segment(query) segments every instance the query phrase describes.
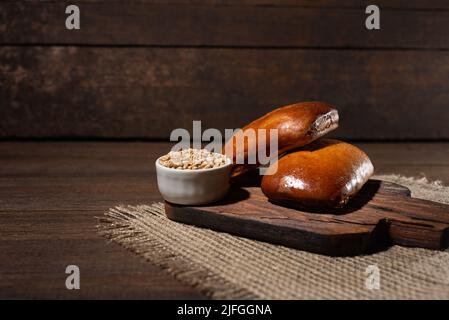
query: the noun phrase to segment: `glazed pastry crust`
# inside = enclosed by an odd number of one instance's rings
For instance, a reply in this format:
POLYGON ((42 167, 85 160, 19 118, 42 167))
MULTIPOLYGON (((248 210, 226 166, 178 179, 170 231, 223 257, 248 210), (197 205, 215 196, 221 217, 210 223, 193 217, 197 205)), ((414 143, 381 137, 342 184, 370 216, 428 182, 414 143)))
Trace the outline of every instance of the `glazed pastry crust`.
MULTIPOLYGON (((270 149, 269 129, 278 129, 278 155, 299 147, 306 145, 333 130, 337 128, 339 119, 338 112, 333 106, 323 102, 302 102, 278 108, 245 126, 242 130, 244 135, 248 129, 266 129, 266 137, 260 137, 256 134, 252 139, 251 135, 245 142, 243 148, 236 148, 236 142, 235 138, 231 138, 225 145, 223 152, 229 155, 232 153, 233 162, 236 163, 237 156, 245 158, 245 164, 234 166, 233 176, 238 175, 254 167, 258 167, 259 161, 252 165, 248 163, 248 159, 252 150, 257 150, 258 143, 262 138, 266 141, 268 149, 267 155, 270 149)), ((257 159, 257 155, 253 155, 257 159)))
POLYGON ((351 197, 357 193, 373 174, 374 168, 368 156, 360 149, 348 143, 331 139, 320 139, 294 152, 288 153, 277 161, 277 170, 274 174, 275 165, 269 168, 262 180, 262 191, 269 199, 277 202, 294 203, 306 207, 343 207, 351 197))

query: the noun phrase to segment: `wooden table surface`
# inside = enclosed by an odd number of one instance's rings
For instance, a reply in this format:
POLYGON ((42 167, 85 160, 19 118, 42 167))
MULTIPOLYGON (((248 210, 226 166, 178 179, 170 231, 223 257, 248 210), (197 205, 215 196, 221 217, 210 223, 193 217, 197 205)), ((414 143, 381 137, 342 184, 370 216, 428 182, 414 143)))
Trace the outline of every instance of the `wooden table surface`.
MULTIPOLYGON (((163 271, 116 244, 108 241, 97 234, 96 227, 97 223, 96 216, 101 216, 106 209, 119 204, 145 204, 161 200, 156 185, 154 162, 157 157, 169 150, 170 144, 149 142, 0 142, 0 299, 19 298, 97 298, 198 299, 206 298, 195 289, 181 283, 163 271), (81 273, 81 290, 67 290, 65 286, 65 267, 70 264, 79 265, 81 273)), ((426 176, 431 179, 438 179, 449 185, 449 143, 357 143, 373 160, 377 173, 397 173, 409 176, 426 176)))

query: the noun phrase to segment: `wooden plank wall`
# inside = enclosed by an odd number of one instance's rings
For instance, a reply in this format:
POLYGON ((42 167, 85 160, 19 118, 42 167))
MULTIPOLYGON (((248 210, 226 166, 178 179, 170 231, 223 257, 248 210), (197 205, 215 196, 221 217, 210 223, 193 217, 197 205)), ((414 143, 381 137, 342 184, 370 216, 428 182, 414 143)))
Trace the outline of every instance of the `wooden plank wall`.
POLYGON ((193 120, 203 120, 203 128, 214 127, 221 129, 239 127, 277 106, 304 100, 322 100, 335 104, 340 110, 341 126, 333 135, 347 139, 387 140, 408 139, 438 140, 449 138, 449 1, 389 0, 374 1, 381 8, 381 30, 369 31, 365 28, 365 8, 371 1, 295 0, 167 0, 112 1, 87 0, 83 1, 1 1, 0 6, 0 138, 57 137, 145 138, 156 139, 167 138, 171 130, 178 127, 190 128, 193 120), (65 30, 65 6, 76 3, 81 9, 81 30, 65 30))

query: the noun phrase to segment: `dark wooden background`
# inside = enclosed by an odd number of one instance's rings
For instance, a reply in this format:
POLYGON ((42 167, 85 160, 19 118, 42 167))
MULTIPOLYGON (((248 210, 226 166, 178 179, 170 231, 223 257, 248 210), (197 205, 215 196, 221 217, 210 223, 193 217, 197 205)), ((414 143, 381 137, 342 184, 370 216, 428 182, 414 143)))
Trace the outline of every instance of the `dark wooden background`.
POLYGON ((191 126, 193 120, 203 120, 203 127, 233 128, 241 126, 277 106, 316 98, 335 104, 340 110, 341 126, 333 135, 350 140, 381 140, 377 143, 356 142, 372 159, 378 174, 391 173, 413 176, 423 175, 449 184, 449 142, 384 143, 384 140, 449 140, 449 0, 358 0, 164 0, 0 1, 0 140, 45 139, 129 139, 125 142, 15 142, 0 142, 0 298, 202 298, 197 290, 184 284, 116 244, 108 242, 97 233, 97 220, 108 208, 121 204, 148 204, 162 199, 157 190, 154 161, 172 145, 165 142, 129 142, 133 138, 166 139, 173 128, 191 126), (365 6, 374 2, 381 7, 381 31, 365 30, 365 6), (66 290, 64 269, 69 263, 81 266, 82 290, 66 290), (81 30, 65 30, 65 9, 68 4, 78 4, 81 10, 81 30))
POLYGON ((367 1, 295 0, 172 0, 108 1, 1 1, 0 6, 0 138, 64 137, 165 139, 175 127, 191 127, 192 120, 203 120, 203 127, 232 128, 241 126, 277 106, 304 100, 322 100, 337 105, 341 115, 341 126, 334 135, 345 139, 390 140, 404 139, 423 140, 449 140, 449 1, 387 0, 367 1), (381 30, 369 31, 365 29, 365 7, 373 2, 381 8, 381 30), (81 9, 81 30, 65 30, 65 6, 76 3, 81 9))

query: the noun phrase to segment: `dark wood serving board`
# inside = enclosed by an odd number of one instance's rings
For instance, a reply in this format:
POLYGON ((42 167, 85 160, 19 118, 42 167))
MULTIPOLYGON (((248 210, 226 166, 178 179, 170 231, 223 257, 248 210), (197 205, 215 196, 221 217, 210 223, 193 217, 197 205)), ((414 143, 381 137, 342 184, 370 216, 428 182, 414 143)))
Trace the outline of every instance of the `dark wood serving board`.
POLYGON ((345 209, 313 212, 287 207, 272 203, 265 197, 258 186, 233 186, 226 198, 212 205, 204 206, 183 206, 166 203, 166 215, 172 220, 226 232, 245 237, 283 245, 312 252, 334 256, 354 255, 376 251, 393 244, 434 249, 447 248, 449 243, 449 205, 419 199, 411 198, 409 189, 397 184, 375 180, 370 180, 345 209))

